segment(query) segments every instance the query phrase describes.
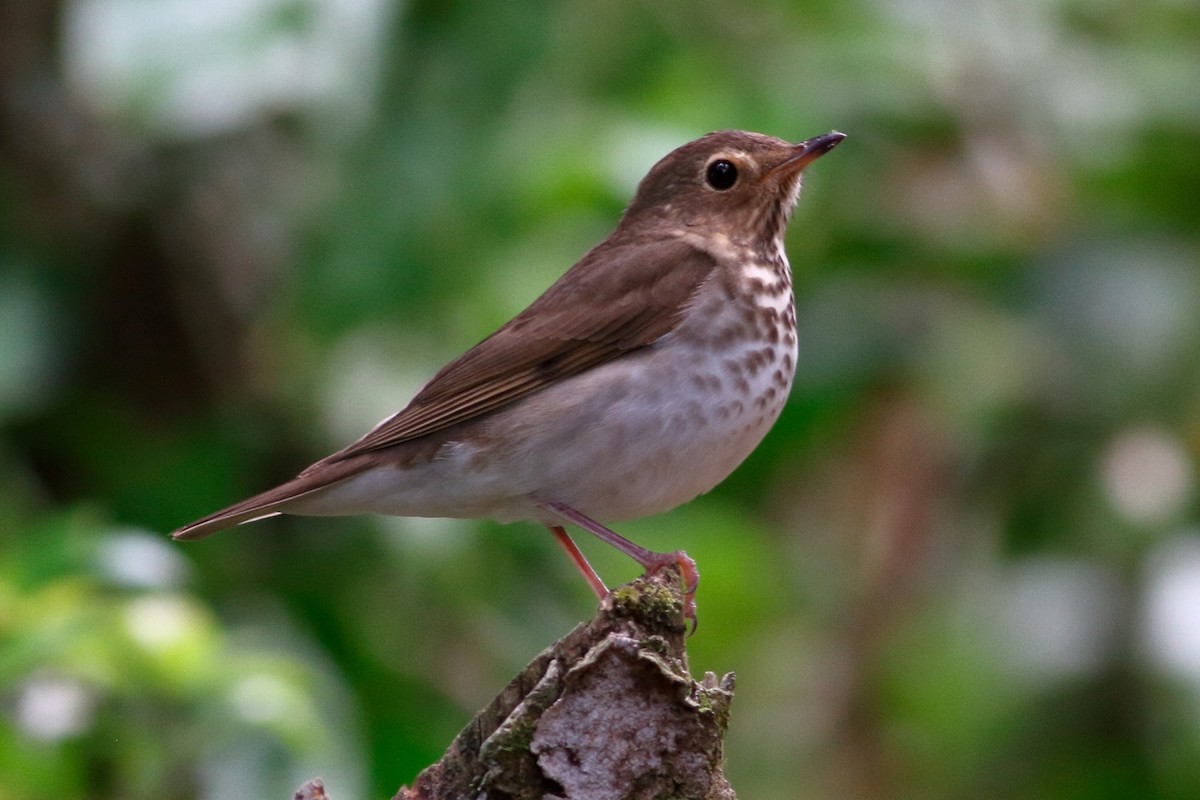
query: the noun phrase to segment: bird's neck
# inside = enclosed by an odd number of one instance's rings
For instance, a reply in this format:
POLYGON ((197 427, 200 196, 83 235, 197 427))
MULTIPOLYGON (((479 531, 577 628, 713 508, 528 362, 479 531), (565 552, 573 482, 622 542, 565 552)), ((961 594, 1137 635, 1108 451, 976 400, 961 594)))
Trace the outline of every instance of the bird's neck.
POLYGON ((759 271, 767 270, 790 285, 790 269, 785 250, 781 227, 775 236, 755 237, 752 241, 735 238, 723 233, 699 232, 690 228, 678 228, 672 232, 688 244, 711 255, 719 263, 736 269, 748 265, 759 271))

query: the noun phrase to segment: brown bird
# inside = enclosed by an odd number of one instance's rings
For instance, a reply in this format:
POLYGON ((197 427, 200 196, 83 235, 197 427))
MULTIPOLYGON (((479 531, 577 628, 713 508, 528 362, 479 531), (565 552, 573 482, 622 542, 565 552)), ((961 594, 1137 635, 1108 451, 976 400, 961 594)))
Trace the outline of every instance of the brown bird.
POLYGON ((683 552, 656 553, 634 544, 598 522, 634 519, 667 511, 715 487, 749 455, 777 419, 793 381, 797 347, 791 276, 783 241, 786 223, 797 201, 804 168, 846 138, 835 131, 795 144, 755 133, 721 130, 683 145, 659 161, 644 178, 616 228, 518 316, 438 372, 402 410, 347 447, 307 467, 297 478, 178 529, 174 539, 198 539, 232 526, 281 513, 318 516, 372 513, 404 516, 538 520, 550 529, 601 599, 608 590, 564 530, 571 522, 630 555, 648 572, 678 563, 688 586, 688 616, 694 619, 695 565, 683 552))

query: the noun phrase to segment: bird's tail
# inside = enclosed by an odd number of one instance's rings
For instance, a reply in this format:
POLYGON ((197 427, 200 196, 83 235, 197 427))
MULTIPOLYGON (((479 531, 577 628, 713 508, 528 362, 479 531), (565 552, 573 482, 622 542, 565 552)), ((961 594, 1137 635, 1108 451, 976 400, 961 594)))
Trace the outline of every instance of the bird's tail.
POLYGON ((323 463, 320 470, 307 470, 292 480, 185 525, 173 532, 170 536, 176 540, 194 540, 201 539, 228 528, 286 512, 289 505, 295 501, 337 484, 362 470, 362 462, 358 459, 348 459, 344 461, 323 463))

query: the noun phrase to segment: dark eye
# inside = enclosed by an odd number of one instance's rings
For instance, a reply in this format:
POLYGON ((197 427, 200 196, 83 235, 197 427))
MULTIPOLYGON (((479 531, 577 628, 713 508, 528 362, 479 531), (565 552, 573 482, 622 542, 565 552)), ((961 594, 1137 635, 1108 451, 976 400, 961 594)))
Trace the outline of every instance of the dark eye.
POLYGON ((736 166, 728 160, 720 159, 709 164, 706 173, 707 183, 716 190, 723 191, 733 187, 739 175, 736 166))

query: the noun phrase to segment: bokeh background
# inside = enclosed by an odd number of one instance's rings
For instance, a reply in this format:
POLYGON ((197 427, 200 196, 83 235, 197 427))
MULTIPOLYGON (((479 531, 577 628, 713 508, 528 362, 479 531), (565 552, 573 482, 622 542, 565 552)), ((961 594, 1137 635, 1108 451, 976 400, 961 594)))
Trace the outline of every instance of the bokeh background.
MULTIPOLYGON (((812 168, 789 237, 801 330, 800 376, 781 421, 748 463, 712 494, 668 515, 619 527, 653 549, 685 547, 701 564, 700 630, 690 643, 693 672, 737 670, 739 684, 727 746, 728 773, 743 798, 1192 798, 1200 796, 1200 264, 1200 9, 1193 0, 934 0, 439 2, 368 0, 9 0, 0 17, 0 798, 272 798, 322 774, 336 799, 386 797, 438 755, 467 719, 540 649, 592 614, 594 599, 539 526, 401 519, 273 520, 186 546, 165 538, 179 524, 280 481, 396 410, 435 369, 518 311, 610 229, 646 168, 672 148, 710 130, 737 126, 796 140, 837 128, 851 138, 812 168)), ((635 576, 628 560, 582 541, 610 583, 635 576)))

